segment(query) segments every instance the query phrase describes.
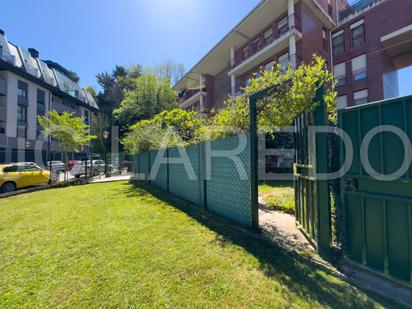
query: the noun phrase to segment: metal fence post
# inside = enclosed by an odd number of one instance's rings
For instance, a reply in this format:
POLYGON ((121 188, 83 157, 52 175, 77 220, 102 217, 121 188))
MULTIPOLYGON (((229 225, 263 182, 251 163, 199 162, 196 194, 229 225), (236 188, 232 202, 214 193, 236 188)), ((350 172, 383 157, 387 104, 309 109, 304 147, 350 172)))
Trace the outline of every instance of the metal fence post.
POLYGON ((250 125, 250 146, 251 180, 251 194, 252 226, 252 230, 259 230, 258 207, 258 145, 257 122, 257 111, 256 107, 257 97, 253 96, 249 98, 249 103, 250 125))
MULTIPOLYGON (((316 185, 317 189, 316 200, 318 212, 318 226, 317 241, 320 255, 326 259, 330 259, 331 255, 331 242, 332 238, 331 223, 330 196, 329 198, 329 185, 327 180, 320 180, 316 179, 316 185)), ((328 169, 328 140, 326 134, 323 133, 316 137, 316 173, 327 173, 328 169)), ((328 124, 328 113, 326 104, 324 101, 324 88, 322 87, 316 91, 316 101, 320 102, 320 105, 314 113, 316 126, 324 126, 328 124)))

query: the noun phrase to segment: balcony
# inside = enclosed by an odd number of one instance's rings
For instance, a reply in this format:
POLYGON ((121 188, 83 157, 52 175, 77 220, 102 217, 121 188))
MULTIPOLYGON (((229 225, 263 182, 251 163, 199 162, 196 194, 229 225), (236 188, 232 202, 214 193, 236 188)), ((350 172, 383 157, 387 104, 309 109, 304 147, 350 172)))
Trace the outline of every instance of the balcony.
POLYGON ((206 96, 207 95, 206 88, 200 88, 198 89, 192 89, 186 90, 179 95, 179 100, 180 102, 179 107, 183 109, 185 109, 189 107, 195 103, 200 101, 200 97, 202 96, 206 96))
POLYGON ((0 59, 13 65, 14 67, 16 64, 16 60, 15 56, 3 50, 0 54, 0 59))
POLYGON ((383 0, 359 0, 359 1, 348 7, 344 9, 339 12, 339 20, 341 21, 349 17, 350 16, 360 12, 367 8, 372 6, 383 0))
POLYGON ((26 72, 36 77, 40 77, 40 74, 39 69, 38 69, 27 63, 24 64, 26 72))
POLYGON ((46 83, 47 83, 53 86, 56 86, 56 82, 54 78, 46 75, 45 73, 43 76, 46 83))
POLYGON ((288 38, 294 35, 298 39, 302 38, 301 31, 301 20, 294 15, 292 15, 287 18, 287 23, 281 27, 276 27, 272 29, 272 34, 266 37, 264 33, 259 37, 254 39, 240 49, 236 51, 235 58, 231 60, 231 66, 232 70, 229 72, 229 76, 233 74, 238 76, 257 66, 270 57, 280 52, 289 46, 288 38))
POLYGON ((7 81, 5 79, 1 78, 0 79, 0 96, 7 96, 7 81))
MULTIPOLYGON (((272 66, 270 68, 266 66, 266 70, 273 70, 274 67, 276 71, 278 64, 279 66, 282 74, 286 73, 289 67, 292 69, 296 69, 302 62, 303 61, 301 57, 295 54, 296 55, 291 55, 287 58, 277 62, 273 62, 272 66)), ((244 94, 243 88, 249 86, 249 79, 246 78, 237 83, 236 86, 235 98, 241 96, 245 95, 244 94)), ((257 77, 261 76, 260 72, 259 74, 258 72, 257 77)))

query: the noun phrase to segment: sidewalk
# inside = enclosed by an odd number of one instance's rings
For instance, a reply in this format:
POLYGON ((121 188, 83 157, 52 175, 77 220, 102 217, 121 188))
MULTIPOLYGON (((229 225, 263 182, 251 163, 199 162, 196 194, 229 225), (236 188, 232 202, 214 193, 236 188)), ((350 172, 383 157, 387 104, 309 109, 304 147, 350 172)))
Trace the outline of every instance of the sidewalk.
POLYGON ((296 220, 293 215, 271 210, 260 203, 259 210, 259 222, 262 232, 276 243, 290 250, 301 252, 310 252, 316 254, 316 250, 312 246, 299 230, 296 225, 296 220))
POLYGON ((107 177, 103 176, 97 177, 90 183, 102 183, 111 182, 124 181, 128 181, 131 179, 132 175, 128 174, 130 175, 122 175, 110 177, 105 178, 107 177))

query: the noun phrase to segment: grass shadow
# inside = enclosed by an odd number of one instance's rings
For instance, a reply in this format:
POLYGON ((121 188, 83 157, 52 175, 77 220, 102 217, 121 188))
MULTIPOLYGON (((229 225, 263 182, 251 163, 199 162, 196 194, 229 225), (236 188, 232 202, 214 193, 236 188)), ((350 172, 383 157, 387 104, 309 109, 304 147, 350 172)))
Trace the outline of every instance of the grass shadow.
POLYGON ((225 220, 206 213, 202 209, 161 190, 149 185, 140 182, 134 186, 125 183, 123 194, 129 197, 133 197, 141 199, 149 199, 153 196, 161 201, 165 202, 177 209, 183 212, 201 224, 219 235, 216 239, 217 243, 222 246, 226 246, 232 244, 242 247, 259 260, 260 264, 260 269, 266 276, 274 278, 284 285, 290 290, 304 299, 315 300, 323 305, 336 308, 371 308, 375 306, 372 300, 384 306, 394 307, 394 304, 376 295, 364 291, 370 299, 366 299, 361 294, 358 289, 347 285, 343 286, 339 280, 332 280, 321 271, 313 265, 303 262, 291 254, 274 245, 268 245, 268 242, 258 238, 245 231, 242 233, 238 226, 225 220))

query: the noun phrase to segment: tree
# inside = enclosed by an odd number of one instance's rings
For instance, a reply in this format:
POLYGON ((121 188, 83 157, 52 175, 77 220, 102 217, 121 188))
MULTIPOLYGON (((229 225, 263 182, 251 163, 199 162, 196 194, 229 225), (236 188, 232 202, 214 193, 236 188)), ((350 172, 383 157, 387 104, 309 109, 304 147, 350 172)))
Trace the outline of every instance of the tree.
POLYGON ((141 120, 149 119, 158 113, 164 110, 169 110, 177 107, 177 93, 172 89, 168 80, 164 78, 159 78, 154 74, 144 74, 133 79, 133 90, 125 90, 125 97, 118 108, 114 112, 115 117, 121 127, 127 127, 141 120))
POLYGON ((172 60, 169 59, 160 64, 154 66, 153 69, 148 69, 148 73, 152 72, 153 73, 157 75, 159 79, 163 79, 164 78, 169 80, 172 86, 173 85, 175 84, 184 76, 185 70, 184 64, 180 63, 177 63, 172 60))
POLYGON ((104 136, 106 131, 108 131, 110 126, 108 117, 105 113, 101 112, 92 115, 92 132, 96 135, 96 139, 94 140, 98 143, 93 143, 94 147, 94 151, 98 152, 99 153, 106 153, 107 151, 107 141, 104 136))
MULTIPOLYGON (((52 110, 45 116, 38 116, 38 121, 43 130, 43 133, 50 136, 59 142, 59 146, 64 153, 65 164, 68 164, 68 152, 79 152, 81 147, 87 144, 91 140, 95 138, 95 136, 90 135, 90 127, 86 125, 81 117, 74 117, 74 113, 70 113, 64 112, 60 115, 57 111, 52 110)), ((65 173, 65 179, 67 179, 67 173, 65 173)))
POLYGON ((130 127, 130 130, 122 140, 122 143, 128 152, 131 153, 141 152, 164 147, 182 146, 199 141, 200 131, 203 125, 203 121, 197 112, 178 109, 174 109, 170 111, 163 111, 149 120, 143 120, 130 127))
POLYGON ((96 91, 92 86, 88 86, 87 88, 86 86, 86 91, 88 91, 91 96, 96 99, 97 95, 96 91))
POLYGON ((128 68, 121 66, 117 65, 114 70, 110 73, 105 72, 97 74, 96 76, 98 84, 102 87, 102 91, 97 96, 97 102, 101 110, 108 114, 110 117, 114 109, 118 108, 123 99, 125 94, 125 90, 132 90, 134 86, 132 80, 140 76, 142 72, 141 65, 133 65, 128 68))

